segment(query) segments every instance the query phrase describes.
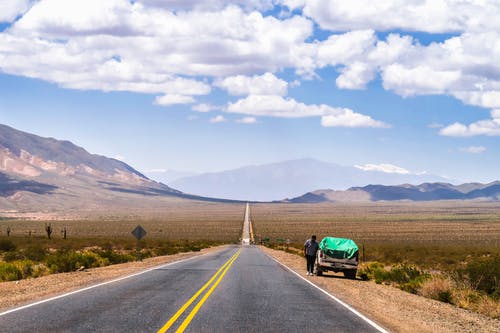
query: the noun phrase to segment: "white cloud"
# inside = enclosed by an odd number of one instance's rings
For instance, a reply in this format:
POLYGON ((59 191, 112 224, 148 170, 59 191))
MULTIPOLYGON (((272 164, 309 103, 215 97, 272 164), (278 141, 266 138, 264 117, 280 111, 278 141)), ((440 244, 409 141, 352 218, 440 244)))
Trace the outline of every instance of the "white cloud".
POLYGON ((274 74, 268 72, 262 75, 255 75, 251 77, 240 75, 228 77, 222 80, 215 81, 216 86, 221 88, 227 90, 229 94, 237 96, 254 95, 277 95, 284 96, 287 94, 288 84, 287 82, 276 77, 274 74))
POLYGON ((271 0, 205 0, 201 1, 197 0, 167 0, 169 1, 161 0, 138 0, 138 2, 148 5, 155 6, 175 11, 184 10, 219 10, 224 8, 229 5, 238 5, 247 11, 256 10, 268 10, 273 8, 275 1, 271 0))
POLYGON ((211 104, 203 103, 195 105, 191 108, 191 109, 198 112, 204 113, 216 110, 220 110, 221 108, 220 106, 216 106, 211 104))
POLYGON ((283 0, 292 8, 303 7, 304 14, 312 18, 324 29, 335 31, 340 31, 360 29, 375 29, 380 31, 395 30, 421 31, 435 33, 453 32, 498 27, 498 14, 500 10, 500 4, 495 0, 475 1, 446 1, 426 0, 418 1, 396 0, 381 1, 363 0, 352 1, 338 0, 310 0, 296 1, 283 0))
POLYGON ((317 60, 319 68, 328 65, 347 64, 354 60, 361 58, 366 52, 368 50, 374 47, 376 40, 375 32, 372 30, 361 30, 357 31, 352 31, 341 34, 336 34, 332 35, 326 40, 317 44, 317 60))
POLYGON ((242 118, 237 120, 238 123, 247 124, 253 124, 257 123, 257 119, 254 117, 244 117, 242 118))
POLYGON ((500 109, 491 111, 491 119, 482 120, 466 125, 457 122, 446 127, 441 129, 438 134, 445 136, 458 137, 467 137, 483 135, 488 136, 500 136, 500 109))
POLYGON ((382 75, 384 88, 389 90, 393 90, 397 93, 403 96, 408 96, 420 94, 441 94, 446 93, 449 88, 460 79, 461 74, 459 70, 447 71, 439 71, 424 65, 409 68, 399 64, 394 64, 386 67, 383 71, 382 75))
POLYGON ((344 68, 341 71, 342 74, 338 76, 336 80, 336 84, 338 88, 353 89, 364 89, 367 83, 373 79, 375 74, 373 68, 364 63, 356 62, 344 68))
POLYGON ((158 96, 155 99, 155 103, 156 105, 167 106, 178 104, 188 104, 196 102, 192 96, 188 96, 175 94, 166 94, 168 95, 158 96))
MULTIPOLYGON (((384 88, 403 96, 442 94, 452 96, 468 104, 493 109, 500 107, 500 2, 491 0, 474 1, 394 0, 381 1, 305 0, 209 0, 205 1, 183 0, 143 0, 134 2, 123 0, 42 0, 35 2, 15 0, 0 2, 0 19, 9 22, 33 5, 21 18, 0 34, 0 72, 54 82, 66 88, 111 91, 127 91, 163 95, 167 105, 174 103, 194 103, 194 96, 211 94, 210 82, 236 96, 259 95, 286 96, 289 87, 296 87, 298 82, 289 84, 275 75, 289 69, 308 79, 320 78, 318 69, 333 67, 339 74, 335 81, 337 87, 344 89, 363 89, 380 74, 384 88), (452 32, 458 35, 444 41, 422 45, 414 38, 393 33, 379 41, 376 32, 381 30, 400 31, 452 32), (303 13, 311 19, 288 12, 279 17, 261 13, 280 3, 285 3, 291 8, 303 8, 303 13), (314 40, 313 20, 323 28, 335 31, 323 41, 314 40)), ((493 119, 481 124, 492 135, 493 119)), ((326 124, 337 124, 330 116, 322 120, 326 124)), ((284 108, 305 109, 297 103, 284 108)), ((315 108, 308 105, 306 114, 315 108)))
POLYGON ((0 3, 0 22, 10 22, 14 21, 17 17, 25 12, 29 8, 31 1, 29 0, 2 0, 0 3))
POLYGON ((220 115, 218 115, 210 119, 210 122, 213 123, 217 123, 226 122, 227 120, 224 116, 220 115))
POLYGON ((115 155, 113 158, 120 161, 125 161, 125 157, 122 155, 115 155))
POLYGON ((377 121, 368 116, 356 113, 349 109, 343 109, 343 111, 338 113, 330 114, 322 116, 321 123, 323 127, 349 127, 354 128, 361 127, 384 128, 389 128, 390 126, 380 121, 377 121))
POLYGON ((485 152, 487 149, 483 146, 471 146, 467 147, 462 147, 459 149, 462 153, 463 152, 474 154, 479 154, 485 152))
MULTIPOLYGON (((88 88, 94 85, 95 89, 101 89, 100 81, 104 78, 95 74, 108 62, 112 70, 118 67, 120 72, 127 72, 134 82, 161 83, 163 76, 211 76, 218 77, 273 72, 285 67, 293 67, 302 60, 296 56, 305 40, 312 34, 312 22, 300 16, 282 20, 256 12, 246 12, 235 6, 229 6, 219 11, 183 11, 174 13, 164 9, 118 0, 103 1, 97 0, 41 0, 12 27, 0 42, 2 60, 2 70, 13 74, 29 76, 60 83, 63 77, 68 76, 79 82, 78 77, 88 72, 85 82, 88 88), (115 58, 120 58, 119 65, 111 62, 115 58), (52 60, 49 67, 43 62, 52 60), (53 72, 60 72, 61 76, 55 76, 53 72), (13 48, 12 42, 18 46, 13 48)), ((111 77, 111 82, 119 82, 119 78, 111 77)))
POLYGON ((349 109, 345 108, 336 108, 323 104, 319 105, 313 104, 309 105, 298 102, 292 98, 283 98, 282 96, 264 95, 251 95, 233 103, 229 103, 226 111, 232 113, 245 114, 253 116, 263 116, 285 118, 322 117, 322 125, 326 127, 377 127, 381 128, 389 126, 382 122, 374 120, 371 117, 356 113, 349 109))
POLYGON ((412 173, 408 170, 401 167, 390 164, 366 164, 364 165, 355 165, 355 167, 361 170, 366 171, 375 171, 387 173, 406 174, 410 174, 412 173))

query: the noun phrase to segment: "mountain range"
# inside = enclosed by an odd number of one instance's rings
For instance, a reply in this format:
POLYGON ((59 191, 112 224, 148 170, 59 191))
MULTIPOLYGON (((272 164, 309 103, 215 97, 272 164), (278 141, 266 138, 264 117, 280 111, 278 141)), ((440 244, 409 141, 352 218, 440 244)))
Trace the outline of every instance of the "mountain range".
POLYGON ((99 212, 104 213, 138 211, 142 214, 148 211, 172 209, 181 204, 191 205, 198 201, 223 202, 239 202, 234 199, 254 201, 273 201, 297 203, 378 201, 407 200, 417 201, 440 200, 500 200, 500 181, 487 184, 473 183, 454 185, 442 181, 440 177, 429 175, 417 175, 371 171, 308 159, 295 160, 279 163, 247 167, 220 173, 205 174, 177 179, 168 185, 150 179, 142 173, 122 161, 90 153, 71 142, 42 137, 20 131, 0 124, 0 212, 4 216, 18 212, 63 212, 80 216, 82 212, 99 212), (349 188, 346 190, 323 190, 311 191, 312 188, 349 188), (364 185, 377 182, 385 185, 364 185), (417 186, 406 183, 422 183, 417 186), (364 187, 351 187, 358 184, 364 187), (428 182, 429 177, 435 181, 428 182))
POLYGON ((500 200, 500 180, 486 184, 476 183, 467 183, 459 185, 455 185, 447 183, 424 183, 416 186, 407 184, 396 186, 372 185, 361 187, 354 187, 345 191, 325 190, 317 190, 292 199, 286 199, 285 202, 296 203, 346 202, 388 201, 401 201, 405 200, 412 201, 456 200, 500 200))
POLYGON ((166 183, 170 186, 186 193, 192 193, 197 195, 230 199, 235 199, 257 201, 272 201, 296 197, 313 190, 324 188, 343 190, 355 186, 365 186, 369 184, 376 184, 395 185, 407 183, 419 184, 425 182, 444 182, 450 180, 439 176, 428 174, 419 174, 387 172, 368 170, 353 166, 344 166, 312 159, 299 159, 282 162, 253 166, 249 166, 221 172, 201 174, 189 177, 185 177, 166 183))

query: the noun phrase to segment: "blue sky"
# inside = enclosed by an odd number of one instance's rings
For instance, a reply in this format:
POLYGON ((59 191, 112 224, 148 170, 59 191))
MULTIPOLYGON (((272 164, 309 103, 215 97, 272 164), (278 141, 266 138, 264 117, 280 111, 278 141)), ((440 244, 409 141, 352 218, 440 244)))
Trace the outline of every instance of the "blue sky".
POLYGON ((165 169, 200 172, 224 170, 242 166, 308 157, 341 164, 364 166, 387 172, 430 173, 461 181, 489 181, 500 178, 497 166, 500 162, 500 40, 500 27, 494 18, 500 14, 500 7, 493 2, 443 1, 439 7, 434 0, 409 3, 397 1, 374 4, 369 1, 235 1, 211 0, 198 4, 194 1, 106 1, 18 0, 0 3, 0 122, 36 134, 70 140, 91 152, 121 159, 143 172, 165 169))

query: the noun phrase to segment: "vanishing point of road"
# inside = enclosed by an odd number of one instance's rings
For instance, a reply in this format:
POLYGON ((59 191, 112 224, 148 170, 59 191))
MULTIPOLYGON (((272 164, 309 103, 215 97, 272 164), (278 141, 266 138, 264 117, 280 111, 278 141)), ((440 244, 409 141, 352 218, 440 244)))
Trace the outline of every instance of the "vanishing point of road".
MULTIPOLYGON (((118 280, 19 308, 0 313, 0 332, 216 332, 385 332, 382 328, 312 285, 265 254, 257 247, 248 244, 248 234, 244 231, 241 245, 228 246, 220 250, 181 261, 164 265, 118 280)), ((249 228, 249 209, 247 204, 245 215, 245 228, 249 228)))

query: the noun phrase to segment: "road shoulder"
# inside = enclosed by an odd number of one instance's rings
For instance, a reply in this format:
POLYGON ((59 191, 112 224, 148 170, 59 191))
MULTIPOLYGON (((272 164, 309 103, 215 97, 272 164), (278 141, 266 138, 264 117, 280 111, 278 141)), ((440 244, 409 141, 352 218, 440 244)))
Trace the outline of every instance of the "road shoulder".
POLYGON ((405 292, 390 286, 376 284, 370 281, 352 280, 346 279, 340 274, 329 273, 324 277, 305 276, 305 259, 293 254, 261 247, 263 251, 291 269, 305 277, 318 286, 352 306, 357 310, 377 322, 391 331, 404 332, 498 332, 500 321, 443 303, 405 292))

